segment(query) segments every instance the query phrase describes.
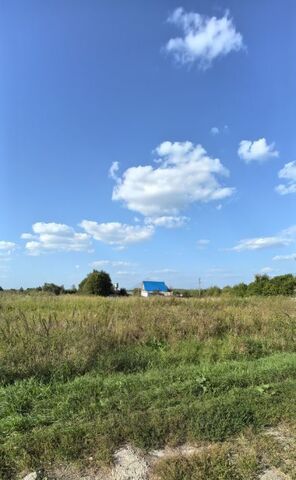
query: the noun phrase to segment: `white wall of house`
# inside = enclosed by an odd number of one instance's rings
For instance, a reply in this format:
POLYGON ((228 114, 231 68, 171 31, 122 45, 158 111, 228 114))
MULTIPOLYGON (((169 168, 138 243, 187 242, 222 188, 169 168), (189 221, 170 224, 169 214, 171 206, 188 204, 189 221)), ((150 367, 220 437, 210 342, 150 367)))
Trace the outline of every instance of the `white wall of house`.
MULTIPOLYGON (((151 292, 149 292, 143 289, 141 289, 141 295, 142 297, 146 297, 146 298, 153 295, 153 293, 151 292)), ((159 295, 167 297, 171 296, 174 294, 171 292, 159 292, 159 295)))

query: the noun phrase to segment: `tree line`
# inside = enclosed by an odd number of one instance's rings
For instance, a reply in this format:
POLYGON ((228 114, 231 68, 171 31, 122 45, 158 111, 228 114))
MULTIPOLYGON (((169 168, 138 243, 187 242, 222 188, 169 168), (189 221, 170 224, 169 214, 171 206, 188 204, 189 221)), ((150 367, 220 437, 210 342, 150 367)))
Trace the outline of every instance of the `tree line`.
MULTIPOLYGON (((271 277, 265 274, 263 275, 257 274, 252 282, 248 284, 242 282, 233 286, 226 286, 222 288, 214 286, 204 289, 172 289, 174 295, 185 297, 206 297, 213 296, 230 295, 238 297, 243 297, 255 295, 260 296, 285 295, 287 296, 296 294, 296 277, 291 274, 282 275, 271 277)), ((60 286, 53 283, 46 283, 42 286, 35 288, 21 289, 10 289, 9 292, 17 293, 31 293, 42 292, 55 295, 68 294, 77 294, 105 296, 127 296, 127 291, 123 288, 117 289, 112 283, 110 275, 104 271, 93 270, 82 280, 77 289, 74 285, 71 289, 65 289, 63 285, 60 286)), ((133 292, 134 295, 140 295, 141 289, 136 287, 133 292)), ((4 291, 1 286, 0 291, 4 291)))
POLYGON ((174 295, 179 295, 184 297, 211 296, 230 295, 238 297, 243 297, 255 295, 258 296, 268 296, 281 295, 290 296, 296 294, 296 277, 291 274, 288 274, 271 277, 265 274, 263 275, 257 274, 252 282, 248 284, 244 283, 243 282, 232 286, 226 286, 222 288, 215 286, 204 289, 178 289, 174 290, 174 295))
MULTIPOLYGON (((45 285, 34 288, 29 288, 25 289, 21 288, 19 290, 15 289, 11 289, 7 291, 15 293, 19 292, 20 293, 45 293, 54 295, 71 294, 83 294, 87 295, 110 296, 112 295, 117 296, 127 296, 127 290, 123 288, 117 289, 112 283, 110 275, 104 271, 94 270, 86 276, 79 284, 78 289, 74 284, 71 289, 67 289, 62 285, 57 285, 53 283, 43 283, 45 285)), ((0 291, 4 291, 2 287, 0 287, 0 291)))

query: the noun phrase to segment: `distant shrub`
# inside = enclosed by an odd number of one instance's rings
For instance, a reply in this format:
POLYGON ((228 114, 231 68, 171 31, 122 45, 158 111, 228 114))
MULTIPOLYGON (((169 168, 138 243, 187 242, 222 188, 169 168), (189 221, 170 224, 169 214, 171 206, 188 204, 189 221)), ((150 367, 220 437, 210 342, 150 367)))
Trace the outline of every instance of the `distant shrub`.
POLYGON ((86 294, 92 295, 107 296, 111 295, 113 292, 113 287, 111 279, 109 274, 103 271, 93 270, 79 285, 79 292, 86 294))
POLYGON ((64 286, 60 286, 56 285, 53 283, 45 283, 42 288, 42 291, 47 293, 51 293, 55 295, 59 295, 63 293, 64 291, 64 286))

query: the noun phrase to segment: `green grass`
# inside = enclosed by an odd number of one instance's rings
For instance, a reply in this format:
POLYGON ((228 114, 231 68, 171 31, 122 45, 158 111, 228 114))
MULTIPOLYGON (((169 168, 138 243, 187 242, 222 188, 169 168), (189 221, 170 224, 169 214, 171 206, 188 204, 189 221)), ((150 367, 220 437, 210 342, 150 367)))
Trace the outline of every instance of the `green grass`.
POLYGON ((187 457, 182 456, 165 461, 160 462, 156 469, 159 480, 205 480, 245 480, 253 478, 254 469, 256 472, 256 460, 252 454, 248 454, 248 468, 241 464, 243 462, 233 462, 232 457, 234 452, 231 445, 221 445, 207 450, 200 454, 187 457))
MULTIPOLYGON (((264 427, 296 419, 296 365, 295 344, 296 302, 291 298, 249 299, 122 299, 118 300, 78 297, 34 297, 1 295, 0 303, 0 478, 14 478, 21 471, 64 461, 85 464, 90 455, 98 465, 109 463, 117 447, 128 442, 147 451, 169 444, 176 445, 186 442, 227 442, 250 429, 257 433, 264 427)), ((176 460, 174 464, 175 473, 168 474, 168 466, 164 463, 160 475, 172 480, 214 478, 241 479, 242 467, 229 465, 228 443, 209 456, 176 460), (201 476, 200 461, 213 476, 201 476)))

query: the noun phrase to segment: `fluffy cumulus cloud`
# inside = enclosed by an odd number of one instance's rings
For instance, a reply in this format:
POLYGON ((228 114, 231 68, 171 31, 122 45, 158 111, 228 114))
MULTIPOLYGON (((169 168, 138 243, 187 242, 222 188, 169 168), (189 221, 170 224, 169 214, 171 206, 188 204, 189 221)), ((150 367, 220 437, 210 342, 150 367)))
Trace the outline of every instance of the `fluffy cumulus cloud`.
POLYGON ((203 147, 189 142, 175 142, 165 141, 156 148, 155 153, 156 168, 150 165, 141 165, 129 168, 123 173, 122 177, 117 177, 116 184, 113 190, 112 200, 122 201, 130 209, 152 218, 166 216, 177 216, 181 210, 196 202, 206 202, 223 199, 230 196, 234 193, 234 188, 222 186, 218 181, 218 177, 228 177, 228 172, 219 159, 209 157, 203 147))
POLYGON ((269 159, 275 157, 279 157, 279 152, 275 148, 275 143, 268 144, 265 138, 261 138, 254 141, 246 140, 242 140, 239 145, 238 152, 239 157, 248 163, 252 161, 257 161, 261 162, 269 159))
POLYGON ((195 62, 202 68, 207 68, 217 58, 228 54, 233 51, 240 51, 243 47, 243 40, 242 36, 236 29, 232 20, 229 16, 228 11, 222 18, 204 16, 198 13, 190 12, 185 12, 183 8, 178 8, 168 17, 168 21, 182 30, 182 36, 170 39, 166 45, 166 51, 172 54, 178 63, 185 64, 191 64, 195 62))
POLYGON ((33 233, 28 233, 22 234, 21 238, 27 240, 25 247, 29 255, 40 255, 41 253, 58 252, 82 251, 89 250, 90 246, 90 236, 85 233, 76 233, 73 228, 67 225, 53 222, 48 223, 38 222, 32 225, 32 229, 33 233))
POLYGON ((147 240, 154 234, 154 227, 151 225, 143 225, 145 226, 123 224, 118 222, 98 223, 94 221, 83 220, 80 225, 88 235, 99 241, 112 245, 119 246, 123 246, 140 242, 147 240))
POLYGON ((145 223, 149 225, 153 225, 157 227, 162 227, 171 229, 174 228, 179 228, 185 225, 189 220, 189 218, 185 216, 161 216, 159 217, 148 217, 145 219, 145 223))
POLYGON ((287 184, 281 184, 276 187, 276 190, 279 194, 284 195, 294 193, 296 193, 296 161, 292 162, 290 162, 286 164, 285 165, 279 172, 278 174, 279 178, 285 180, 287 184))

